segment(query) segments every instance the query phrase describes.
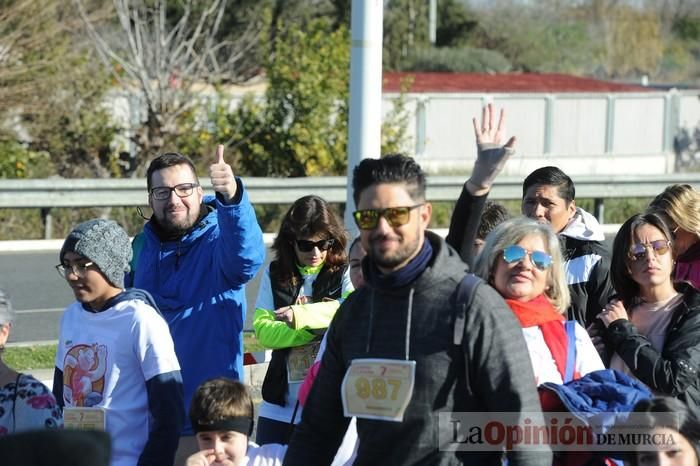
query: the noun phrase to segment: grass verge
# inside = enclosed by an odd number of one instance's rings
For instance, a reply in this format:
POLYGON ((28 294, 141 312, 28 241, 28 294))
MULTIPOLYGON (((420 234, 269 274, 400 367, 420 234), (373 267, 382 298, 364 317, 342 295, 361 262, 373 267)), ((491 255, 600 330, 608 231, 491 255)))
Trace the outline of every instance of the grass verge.
POLYGON ((55 361, 56 345, 38 345, 27 347, 10 347, 6 348, 3 357, 3 361, 9 366, 20 371, 35 369, 50 368, 54 367, 55 361))
MULTIPOLYGON (((38 346, 18 347, 7 347, 2 357, 5 363, 16 370, 22 371, 36 369, 53 368, 55 363, 56 345, 36 345, 38 346)), ((254 333, 250 332, 244 332, 244 348, 246 352, 262 351, 264 349, 256 339, 254 333)))

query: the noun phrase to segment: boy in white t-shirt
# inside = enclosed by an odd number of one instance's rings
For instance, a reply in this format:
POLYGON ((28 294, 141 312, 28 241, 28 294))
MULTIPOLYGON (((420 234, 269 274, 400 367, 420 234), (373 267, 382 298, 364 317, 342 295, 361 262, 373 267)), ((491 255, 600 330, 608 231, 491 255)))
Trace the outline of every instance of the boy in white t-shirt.
POLYGON ((124 274, 128 272, 132 251, 128 235, 115 221, 95 219, 77 225, 66 239, 60 252, 60 264, 55 267, 72 289, 77 301, 67 307, 62 317, 56 359, 53 392, 58 403, 63 407, 66 427, 105 429, 110 434, 112 445, 111 466, 139 466, 172 464, 185 418, 182 381, 179 365, 167 324, 148 293, 138 289, 124 290, 124 274))
POLYGON ((192 399, 189 415, 191 423, 200 451, 187 458, 186 466, 281 466, 286 449, 286 445, 268 444, 259 446, 248 440, 253 431, 253 403, 246 386, 239 382, 224 378, 217 378, 205 382, 199 386, 192 399))

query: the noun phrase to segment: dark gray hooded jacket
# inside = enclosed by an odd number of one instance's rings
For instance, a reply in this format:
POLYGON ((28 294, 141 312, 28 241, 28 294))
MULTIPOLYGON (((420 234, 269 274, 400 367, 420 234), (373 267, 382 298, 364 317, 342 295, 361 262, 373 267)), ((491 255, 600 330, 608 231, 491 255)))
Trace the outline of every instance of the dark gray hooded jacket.
MULTIPOLYGON (((410 334, 408 340, 409 358, 416 361, 415 389, 402 422, 357 419, 359 446, 354 465, 410 465, 501 464, 501 453, 486 455, 467 452, 444 451, 450 438, 439 437, 438 421, 440 412, 527 412, 542 415, 528 352, 519 323, 498 293, 484 282, 476 286, 471 307, 467 309, 463 345, 453 345, 454 319, 461 309, 456 302, 456 287, 465 274, 466 267, 457 253, 435 234, 427 231, 426 236, 433 249, 433 256, 425 270, 408 286, 389 290, 374 288, 369 285, 351 294, 341 306, 328 331, 326 348, 319 371, 303 412, 301 424, 296 427, 285 458, 285 465, 330 465, 350 420, 343 415, 340 387, 352 359, 367 357, 401 359, 405 358, 407 318, 411 314, 410 334)), ((551 451, 535 453, 516 450, 508 454, 510 464, 551 464, 551 451)))

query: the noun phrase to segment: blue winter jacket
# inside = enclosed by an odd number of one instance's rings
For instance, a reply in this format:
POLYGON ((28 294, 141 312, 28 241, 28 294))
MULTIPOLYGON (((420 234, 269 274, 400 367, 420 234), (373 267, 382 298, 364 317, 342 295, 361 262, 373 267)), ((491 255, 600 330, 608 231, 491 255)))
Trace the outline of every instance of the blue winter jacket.
POLYGON ((591 372, 580 378, 562 385, 548 382, 541 385, 538 390, 548 390, 554 392, 567 410, 583 421, 594 427, 600 427, 602 432, 625 420, 638 402, 652 397, 650 390, 641 382, 621 372, 609 369, 591 372))
MULTIPOLYGON (((213 196, 205 196, 204 205, 211 211, 186 234, 177 241, 161 242, 150 220, 145 226, 140 238, 134 239, 134 256, 131 275, 133 286, 150 291, 169 326, 183 377, 185 409, 189 408, 190 401, 198 385, 210 378, 221 377, 243 380, 243 347, 242 332, 246 317, 245 284, 252 279, 264 261, 265 249, 262 233, 242 182, 237 178, 238 194, 230 204, 225 204, 213 196)), ((193 435, 188 421, 184 431, 184 435, 193 435)))

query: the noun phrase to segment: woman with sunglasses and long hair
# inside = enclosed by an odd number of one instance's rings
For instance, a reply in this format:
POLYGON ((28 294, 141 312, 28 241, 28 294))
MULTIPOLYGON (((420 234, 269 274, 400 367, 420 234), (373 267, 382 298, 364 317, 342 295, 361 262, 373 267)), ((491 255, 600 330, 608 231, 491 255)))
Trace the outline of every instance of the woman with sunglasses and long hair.
POLYGON ((282 219, 279 232, 272 245, 275 257, 261 278, 253 324, 258 342, 274 351, 262 386, 263 401, 260 407, 256 440, 259 444, 288 442, 293 425, 300 421, 301 409, 297 402, 300 385, 315 359, 322 338, 340 304, 353 289, 349 276, 346 251, 347 235, 324 199, 311 194, 295 201, 282 219))
POLYGON ((689 184, 675 184, 669 186, 650 203, 648 211, 659 214, 669 227, 672 234, 672 247, 676 263, 674 270, 674 281, 687 281, 700 290, 700 193, 689 184))
POLYGON ((700 398, 700 292, 687 283, 673 281, 672 233, 659 215, 652 213, 634 215, 622 225, 614 240, 611 268, 611 276, 617 295, 598 316, 607 329, 602 335, 604 344, 613 351, 610 367, 630 374, 645 384, 658 395, 665 395, 677 398, 686 403, 697 415, 700 398))
POLYGON ((549 382, 560 384, 576 379, 592 371, 605 368, 586 330, 575 321, 567 321, 564 317, 570 301, 569 289, 564 274, 564 267, 558 239, 548 224, 542 224, 524 217, 518 217, 506 221, 497 226, 486 238, 484 246, 475 263, 475 273, 485 280, 499 292, 520 322, 527 345, 537 385, 549 382))

